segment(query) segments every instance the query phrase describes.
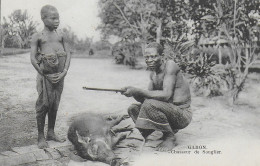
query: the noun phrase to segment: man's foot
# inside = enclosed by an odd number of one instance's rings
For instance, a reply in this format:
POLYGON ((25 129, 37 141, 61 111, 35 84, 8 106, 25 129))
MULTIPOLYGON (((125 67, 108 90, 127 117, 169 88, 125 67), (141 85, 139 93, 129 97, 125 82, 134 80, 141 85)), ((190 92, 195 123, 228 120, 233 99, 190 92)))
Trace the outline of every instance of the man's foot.
POLYGON ((163 151, 161 152, 170 151, 178 144, 175 143, 176 139, 173 133, 164 133, 163 138, 163 142, 159 144, 156 148, 157 151, 163 151))
POLYGON ((48 132, 47 135, 46 140, 48 141, 52 140, 58 142, 62 142, 60 143, 65 142, 66 139, 62 138, 60 138, 57 136, 56 135, 54 132, 48 132))
MULTIPOLYGON (((166 140, 169 134, 170 133, 163 132, 162 138, 161 136, 158 140, 166 140)), ((171 134, 175 134, 180 130, 175 129, 177 130, 173 130, 173 133, 171 134)), ((175 136, 174 135, 174 137, 175 137, 175 136)))
POLYGON ((44 149, 49 147, 48 144, 44 138, 38 138, 38 148, 40 149, 44 149))

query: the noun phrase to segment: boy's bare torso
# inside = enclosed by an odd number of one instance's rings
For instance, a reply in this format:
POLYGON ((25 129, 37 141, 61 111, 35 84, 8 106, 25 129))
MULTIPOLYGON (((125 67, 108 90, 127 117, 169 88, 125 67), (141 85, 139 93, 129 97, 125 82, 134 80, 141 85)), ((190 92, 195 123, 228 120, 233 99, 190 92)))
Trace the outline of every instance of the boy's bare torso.
POLYGON ((64 52, 63 38, 61 34, 55 30, 50 32, 44 30, 38 34, 38 41, 39 45, 38 45, 40 53, 43 54, 52 54, 62 52, 64 52))

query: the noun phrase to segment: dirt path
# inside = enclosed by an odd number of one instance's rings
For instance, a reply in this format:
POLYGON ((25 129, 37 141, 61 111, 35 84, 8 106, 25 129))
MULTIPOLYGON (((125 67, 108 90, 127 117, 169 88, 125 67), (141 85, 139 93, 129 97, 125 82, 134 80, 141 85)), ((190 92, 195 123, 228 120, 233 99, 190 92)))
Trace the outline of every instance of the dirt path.
MULTIPOLYGON (((190 163, 201 163, 200 165, 211 163, 211 165, 219 165, 219 162, 239 164, 244 163, 259 163, 259 156, 260 142, 260 123, 259 119, 260 115, 260 89, 259 85, 260 81, 259 75, 252 74, 244 92, 240 94, 239 104, 233 107, 231 107, 225 97, 218 97, 210 99, 203 97, 192 97, 192 106, 194 114, 192 123, 186 128, 176 133, 178 145, 175 150, 186 151, 190 150, 192 154, 163 153, 155 152, 150 148, 147 147, 141 155, 138 151, 134 151, 123 149, 118 150, 123 156, 127 156, 134 160, 136 165, 158 165, 156 163, 167 165, 173 163, 184 165, 190 163), (189 149, 189 147, 206 146, 206 151, 221 151, 221 154, 207 154, 203 155, 203 149, 198 149, 200 154, 194 154, 195 149, 189 149)), ((66 136, 68 125, 68 120, 71 116, 85 112, 112 113, 126 113, 127 108, 134 100, 116 93, 87 91, 82 90, 82 86, 110 88, 120 88, 127 85, 136 86, 142 88, 146 88, 148 81, 148 72, 143 70, 131 70, 124 66, 116 65, 109 59, 84 59, 74 58, 67 76, 59 110, 56 130, 58 134, 66 136)), ((0 57, 0 60, 0 148, 0 152, 4 151, 16 146, 24 146, 36 143, 36 126, 34 106, 37 96, 35 85, 36 73, 29 61, 29 54, 21 55, 0 57)), ((84 164, 71 161, 71 165, 79 165, 84 164)), ((158 142, 150 141, 149 146, 158 142)))

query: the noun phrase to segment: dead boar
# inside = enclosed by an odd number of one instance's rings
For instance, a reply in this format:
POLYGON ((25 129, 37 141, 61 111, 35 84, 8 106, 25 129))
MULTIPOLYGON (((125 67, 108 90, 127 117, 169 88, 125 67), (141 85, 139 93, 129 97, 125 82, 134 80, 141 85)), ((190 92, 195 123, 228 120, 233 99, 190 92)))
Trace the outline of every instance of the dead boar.
POLYGON ((103 116, 95 114, 85 114, 79 116, 74 119, 69 128, 68 133, 68 139, 71 141, 78 153, 78 155, 85 159, 103 162, 111 165, 112 166, 128 165, 128 163, 123 163, 121 159, 116 156, 113 151, 112 151, 119 142, 127 137, 127 133, 123 131, 132 131, 132 128, 127 127, 123 128, 112 129, 112 127, 118 124, 123 120, 130 117, 128 115, 114 116, 103 116))

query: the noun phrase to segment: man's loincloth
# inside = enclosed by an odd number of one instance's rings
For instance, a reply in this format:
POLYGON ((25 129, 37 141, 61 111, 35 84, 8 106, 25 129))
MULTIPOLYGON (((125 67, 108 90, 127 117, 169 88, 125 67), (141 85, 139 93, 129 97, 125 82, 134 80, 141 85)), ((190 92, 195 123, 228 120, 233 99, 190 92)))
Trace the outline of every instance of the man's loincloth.
MULTIPOLYGON (((63 89, 64 83, 64 79, 60 80, 59 82, 54 84, 48 81, 45 77, 38 74, 37 77, 37 83, 36 87, 38 92, 38 98, 36 102, 36 111, 37 115, 47 113, 48 110, 57 110, 59 105, 60 100, 63 89)), ((65 51, 60 53, 54 54, 45 55, 47 54, 41 54, 39 61, 39 65, 40 67, 44 72, 44 74, 53 74, 58 72, 62 72, 64 69, 65 64, 66 60, 66 55, 65 51)))
POLYGON ((132 110, 136 110, 137 111, 133 111, 133 117, 135 122, 136 128, 148 129, 152 129, 158 131, 175 132, 176 130, 185 128, 191 121, 192 117, 192 113, 190 109, 190 100, 187 101, 182 103, 178 103, 178 105, 171 103, 156 100, 150 99, 146 99, 142 105, 134 105, 132 106, 132 110), (139 112, 135 112, 138 111, 139 109, 139 112))

